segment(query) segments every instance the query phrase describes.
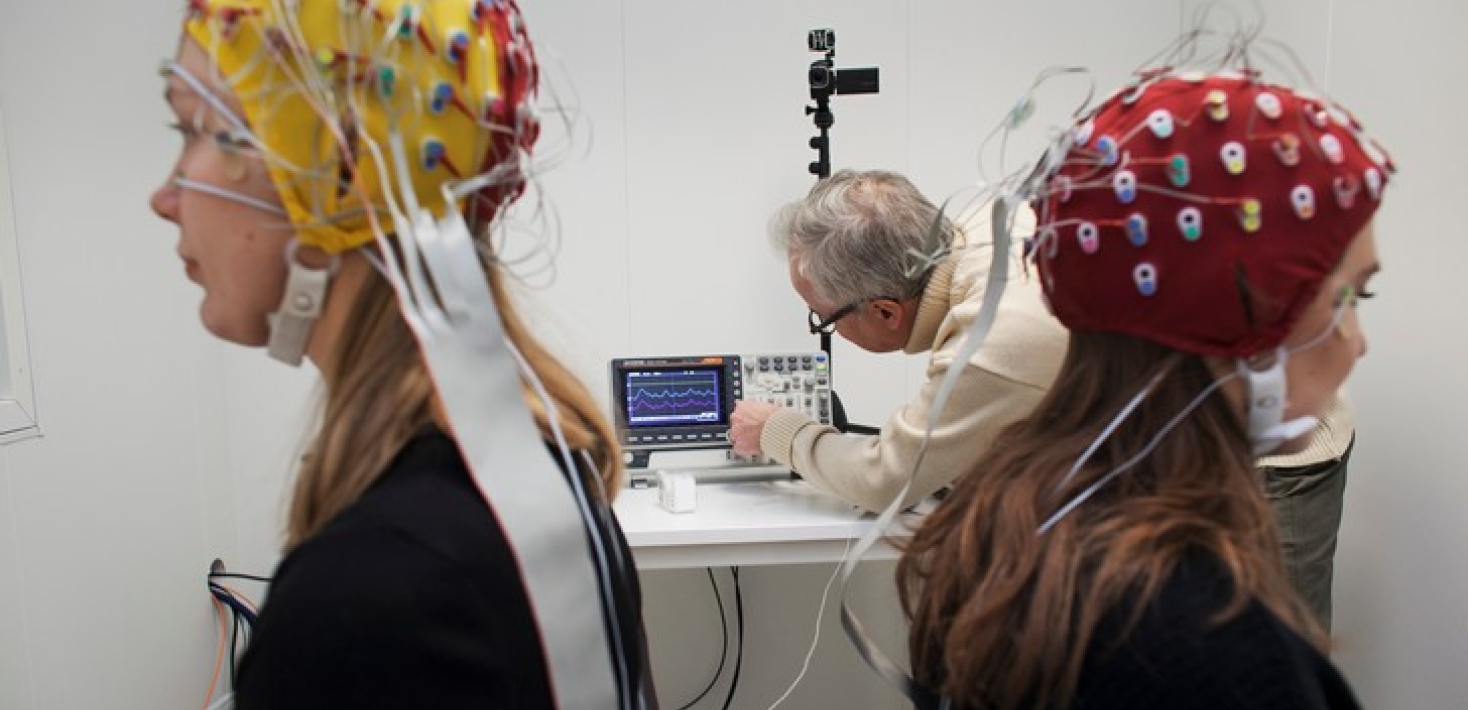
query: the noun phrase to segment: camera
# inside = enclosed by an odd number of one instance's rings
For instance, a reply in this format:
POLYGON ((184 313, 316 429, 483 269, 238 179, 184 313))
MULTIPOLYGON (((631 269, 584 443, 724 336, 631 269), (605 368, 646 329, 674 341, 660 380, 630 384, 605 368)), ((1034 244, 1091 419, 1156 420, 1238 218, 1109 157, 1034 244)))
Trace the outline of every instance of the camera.
POLYGON ((807 37, 807 48, 813 52, 824 52, 826 56, 811 62, 808 72, 808 81, 812 99, 819 102, 827 100, 833 94, 860 94, 877 93, 879 89, 879 71, 876 67, 837 69, 834 61, 836 42, 834 30, 826 28, 809 30, 807 37))
POLYGON ((807 46, 809 51, 824 53, 824 56, 811 62, 807 74, 807 81, 814 106, 807 106, 805 110, 813 119, 819 134, 809 140, 809 146, 818 152, 818 159, 808 165, 808 171, 820 178, 830 176, 830 155, 829 130, 834 124, 834 116, 830 108, 830 97, 839 94, 869 94, 879 92, 879 71, 876 67, 838 69, 835 65, 835 31, 826 27, 807 31, 807 46))
POLYGON ((808 83, 813 92, 821 91, 828 95, 835 92, 832 88, 835 82, 836 71, 829 60, 817 60, 811 64, 808 77, 808 83))

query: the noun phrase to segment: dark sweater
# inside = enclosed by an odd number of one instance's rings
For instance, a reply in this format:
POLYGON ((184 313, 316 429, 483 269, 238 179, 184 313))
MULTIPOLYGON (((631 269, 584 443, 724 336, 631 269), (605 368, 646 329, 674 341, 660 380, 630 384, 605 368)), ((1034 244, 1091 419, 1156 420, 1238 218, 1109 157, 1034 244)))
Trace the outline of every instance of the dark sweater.
POLYGON ((1120 646, 1116 642, 1126 617, 1119 613, 1112 614, 1098 628, 1086 658, 1073 710, 1359 710, 1358 704, 1335 666, 1257 601, 1221 626, 1210 621, 1227 603, 1231 586, 1220 566, 1201 554, 1185 558, 1120 646))
MULTIPOLYGON (((434 708, 438 709, 553 708, 543 652, 514 558, 496 518, 481 498, 452 440, 435 431, 413 439, 381 478, 360 499, 288 555, 279 566, 252 641, 239 670, 236 700, 238 710, 434 708)), ((642 672, 642 638, 635 570, 615 575, 624 650, 635 678, 642 672)), ((632 560, 620 530, 608 513, 604 539, 615 540, 622 560, 632 560)))

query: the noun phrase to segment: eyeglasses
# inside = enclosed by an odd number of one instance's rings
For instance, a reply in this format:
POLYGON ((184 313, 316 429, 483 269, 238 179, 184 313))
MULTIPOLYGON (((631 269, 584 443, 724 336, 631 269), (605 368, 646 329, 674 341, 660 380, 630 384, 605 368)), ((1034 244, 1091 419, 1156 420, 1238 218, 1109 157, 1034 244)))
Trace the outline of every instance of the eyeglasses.
POLYGON ((890 297, 867 297, 852 302, 838 309, 827 318, 823 319, 812 308, 808 312, 808 324, 811 334, 828 334, 833 333, 837 322, 856 311, 863 304, 878 300, 900 300, 890 297))

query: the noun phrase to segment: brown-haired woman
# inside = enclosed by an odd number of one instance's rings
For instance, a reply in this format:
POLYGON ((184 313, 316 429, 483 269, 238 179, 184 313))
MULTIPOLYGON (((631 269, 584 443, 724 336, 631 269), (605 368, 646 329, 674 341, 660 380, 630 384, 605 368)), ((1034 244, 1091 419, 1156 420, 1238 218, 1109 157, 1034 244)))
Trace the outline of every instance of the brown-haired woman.
POLYGON ((1043 175, 1034 203, 1041 219, 1032 251, 1050 306, 1071 332, 1068 354, 1053 388, 1030 417, 1009 428, 915 534, 897 571, 903 605, 911 620, 910 649, 915 678, 930 707, 986 708, 1356 708, 1345 681, 1324 656, 1326 639, 1283 575, 1276 526, 1254 462, 1260 453, 1298 447, 1366 347, 1355 309, 1378 267, 1372 221, 1391 164, 1350 115, 1331 103, 1260 81, 1256 74, 1175 75, 1156 71, 1124 89, 1075 126, 1043 175))

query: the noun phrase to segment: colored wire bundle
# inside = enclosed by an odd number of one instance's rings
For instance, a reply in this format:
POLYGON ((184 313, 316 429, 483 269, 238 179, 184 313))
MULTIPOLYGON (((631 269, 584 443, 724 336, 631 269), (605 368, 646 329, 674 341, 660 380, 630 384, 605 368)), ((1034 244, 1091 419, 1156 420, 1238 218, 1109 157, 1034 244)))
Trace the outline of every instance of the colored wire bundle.
POLYGON ((236 685, 236 674, 240 657, 249 643, 258 614, 257 606, 248 598, 221 580, 238 579, 268 583, 269 578, 243 574, 224 573, 222 563, 217 561, 208 574, 206 586, 210 594, 219 621, 220 629, 216 658, 205 700, 205 707, 210 708, 219 704, 211 705, 228 649, 229 689, 231 695, 236 685))

